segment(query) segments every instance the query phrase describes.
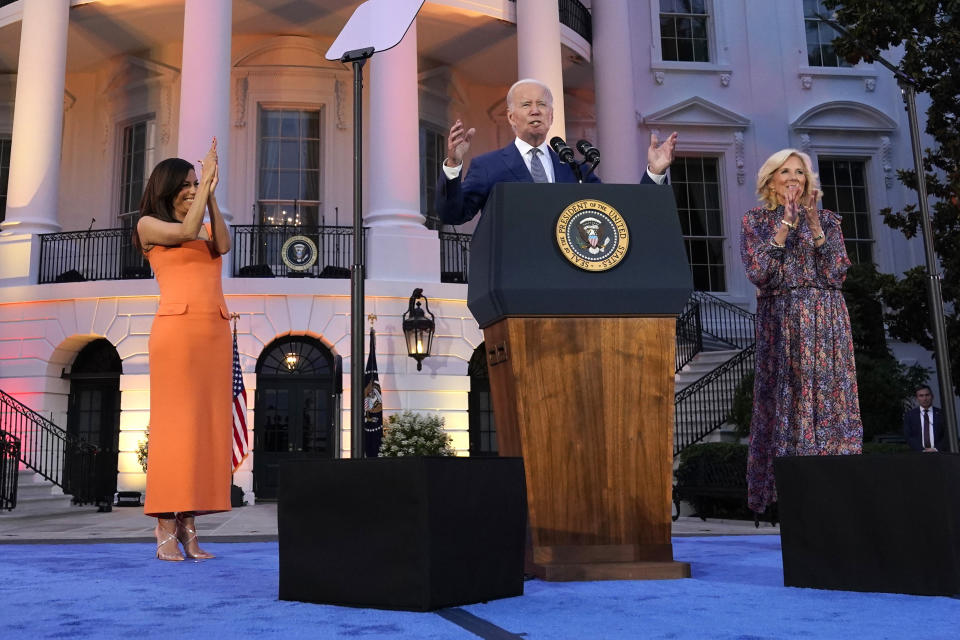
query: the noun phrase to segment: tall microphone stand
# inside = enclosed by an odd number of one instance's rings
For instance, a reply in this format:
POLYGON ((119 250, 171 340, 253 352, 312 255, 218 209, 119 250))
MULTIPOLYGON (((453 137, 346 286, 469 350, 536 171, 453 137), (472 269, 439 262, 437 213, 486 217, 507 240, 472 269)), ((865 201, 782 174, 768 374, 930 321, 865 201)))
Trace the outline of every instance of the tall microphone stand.
MULTIPOLYGON (((927 294, 940 394, 942 398, 942 414, 947 431, 949 450, 954 453, 958 453, 957 419, 944 315, 941 277, 933 244, 933 235, 926 187, 915 96, 916 81, 897 67, 875 53, 871 53, 870 57, 892 72, 901 90, 907 110, 919 201, 921 227, 927 275, 927 294)), ((817 14, 820 19, 840 33, 860 44, 846 29, 833 20, 817 14)))

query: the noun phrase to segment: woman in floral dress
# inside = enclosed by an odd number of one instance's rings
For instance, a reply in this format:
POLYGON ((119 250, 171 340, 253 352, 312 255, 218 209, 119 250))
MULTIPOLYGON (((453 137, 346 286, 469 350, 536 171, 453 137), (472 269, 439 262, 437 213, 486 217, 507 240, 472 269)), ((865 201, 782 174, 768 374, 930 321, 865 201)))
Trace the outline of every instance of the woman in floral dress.
POLYGON ((845 249, 839 215, 815 207, 820 196, 818 176, 813 172, 809 155, 793 149, 784 149, 769 157, 758 172, 757 191, 763 206, 752 209, 743 216, 741 234, 741 256, 748 278, 757 287, 756 366, 748 464, 748 505, 759 514, 777 499, 773 470, 775 456, 856 454, 861 453, 863 430, 860 416, 853 347, 849 317, 841 289, 850 262, 845 249))

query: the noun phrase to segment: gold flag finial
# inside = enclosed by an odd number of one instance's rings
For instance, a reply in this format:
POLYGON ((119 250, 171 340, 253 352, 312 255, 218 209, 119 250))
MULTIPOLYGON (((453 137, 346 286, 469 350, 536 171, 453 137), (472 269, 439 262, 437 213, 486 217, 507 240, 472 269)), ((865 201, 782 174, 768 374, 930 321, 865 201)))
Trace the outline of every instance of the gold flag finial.
POLYGON ((377 319, 377 318, 376 314, 370 313, 372 314, 368 314, 368 320, 370 323, 371 327, 372 327, 377 319))

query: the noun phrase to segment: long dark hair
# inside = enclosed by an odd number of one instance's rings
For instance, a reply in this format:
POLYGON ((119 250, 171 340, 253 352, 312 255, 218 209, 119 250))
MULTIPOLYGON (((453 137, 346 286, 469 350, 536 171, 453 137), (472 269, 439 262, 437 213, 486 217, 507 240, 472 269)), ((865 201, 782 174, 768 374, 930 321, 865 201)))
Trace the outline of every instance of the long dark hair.
MULTIPOLYGON (((139 213, 140 217, 151 216, 167 222, 178 222, 173 213, 173 201, 180 191, 189 172, 194 168, 191 163, 180 158, 168 158, 157 164, 150 176, 146 185, 140 204, 139 213)), ((142 252, 142 244, 136 227, 134 227, 132 237, 133 245, 142 252)))

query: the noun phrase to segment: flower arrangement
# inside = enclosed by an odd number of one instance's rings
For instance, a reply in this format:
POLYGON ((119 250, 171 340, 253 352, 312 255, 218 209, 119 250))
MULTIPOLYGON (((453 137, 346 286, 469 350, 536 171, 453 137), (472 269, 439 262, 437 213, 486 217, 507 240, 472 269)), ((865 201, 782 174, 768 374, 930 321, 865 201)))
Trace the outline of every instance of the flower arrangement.
POLYGON ((137 460, 144 473, 146 473, 148 460, 149 436, 149 425, 144 434, 144 440, 138 441, 136 450, 137 456, 137 460))
POLYGON ((443 429, 444 419, 435 415, 426 415, 406 410, 401 413, 390 415, 384 426, 384 433, 379 453, 380 457, 421 456, 455 456, 450 437, 443 429))

